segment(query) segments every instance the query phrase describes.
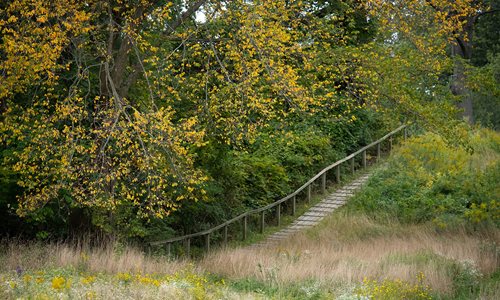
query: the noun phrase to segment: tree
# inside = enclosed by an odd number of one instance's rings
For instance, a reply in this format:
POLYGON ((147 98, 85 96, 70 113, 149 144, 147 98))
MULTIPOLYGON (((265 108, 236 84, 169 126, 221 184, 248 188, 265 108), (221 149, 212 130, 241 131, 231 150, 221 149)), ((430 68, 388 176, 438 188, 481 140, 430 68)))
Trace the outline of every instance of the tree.
MULTIPOLYGON (((406 32, 412 40, 417 41, 417 36, 420 41, 435 39, 439 41, 448 41, 451 45, 451 56, 455 62, 452 77, 450 84, 452 93, 459 98, 458 106, 463 112, 463 117, 473 123, 473 115, 472 96, 467 87, 464 61, 469 61, 473 56, 473 49, 474 31, 479 21, 486 16, 498 12, 497 8, 491 5, 490 1, 475 0, 457 1, 431 0, 425 1, 369 1, 376 7, 384 9, 392 15, 394 24, 399 27, 400 31, 406 32), (411 18, 412 22, 408 22, 411 18)), ((441 43, 439 48, 442 52, 446 44, 441 43)))
POLYGON ((5 164, 18 174, 23 193, 19 199, 19 214, 24 215, 54 201, 62 205, 90 207, 110 212, 121 206, 131 206, 138 215, 144 217, 164 217, 177 208, 180 202, 187 199, 196 200, 205 198, 203 172, 194 167, 194 149, 205 145, 207 132, 225 142, 238 144, 249 140, 256 128, 267 125, 266 120, 282 118, 288 113, 304 108, 314 100, 297 83, 297 71, 287 63, 288 56, 302 56, 293 29, 286 28, 280 20, 286 18, 292 26, 284 1, 255 3, 244 1, 190 1, 177 3, 152 1, 30 1, 18 0, 7 3, 1 12, 2 52, 0 95, 4 109, 1 123, 2 139, 6 146, 13 149, 13 155, 5 158, 5 164), (202 6, 210 22, 196 24, 194 15, 202 6))
POLYGON ((193 161, 189 146, 203 143, 204 130, 198 130, 196 117, 187 118, 172 126, 173 110, 167 106, 157 106, 150 90, 148 97, 128 98, 129 90, 141 76, 150 84, 142 53, 154 53, 155 49, 140 35, 156 22, 168 22, 169 27, 162 32, 167 35, 172 33, 191 16, 205 1, 190 2, 186 11, 176 16, 171 16, 175 11, 171 4, 152 1, 125 2, 121 1, 34 1, 10 1, 2 11, 1 71, 3 79, 0 85, 0 98, 5 109, 1 125, 3 142, 16 150, 5 160, 21 178, 18 183, 24 190, 18 211, 22 215, 58 199, 71 198, 70 205, 96 207, 110 211, 125 203, 134 206, 138 215, 162 217, 169 214, 184 199, 204 199, 203 190, 197 187, 205 180, 203 174, 192 167, 193 161))
POLYGON ((450 36, 462 29, 461 17, 470 11, 467 1, 456 7, 464 11, 458 16, 444 17, 439 13, 427 15, 431 8, 420 1, 406 1, 403 10, 397 1, 366 1, 350 0, 328 1, 227 1, 205 0, 173 1, 122 0, 58 1, 13 0, 2 4, 0 12, 0 58, 2 115, 0 121, 3 147, 11 151, 2 164, 15 174, 23 190, 19 198, 18 214, 27 215, 49 204, 71 207, 88 207, 109 217, 99 219, 100 226, 110 220, 118 210, 142 218, 163 218, 179 208, 182 202, 208 199, 204 187, 208 179, 205 171, 197 163, 197 156, 209 142, 245 152, 260 132, 282 129, 319 115, 324 123, 345 124, 356 122, 356 111, 377 110, 393 114, 392 122, 412 118, 426 119, 436 124, 448 124, 452 113, 441 76, 448 67, 444 47, 450 36), (202 12, 206 20, 196 21, 196 12, 202 12), (438 101, 432 101, 438 95, 445 95, 438 101), (431 20, 432 26, 422 26, 431 20))
POLYGON ((472 53, 470 61, 471 66, 468 66, 466 74, 467 82, 467 87, 471 91, 474 109, 474 119, 484 126, 489 126, 496 129, 500 128, 500 97, 498 90, 500 77, 498 76, 500 67, 499 61, 500 47, 500 30, 498 27, 500 20, 500 2, 495 0, 487 2, 489 8, 476 21, 471 41, 472 47, 472 53))

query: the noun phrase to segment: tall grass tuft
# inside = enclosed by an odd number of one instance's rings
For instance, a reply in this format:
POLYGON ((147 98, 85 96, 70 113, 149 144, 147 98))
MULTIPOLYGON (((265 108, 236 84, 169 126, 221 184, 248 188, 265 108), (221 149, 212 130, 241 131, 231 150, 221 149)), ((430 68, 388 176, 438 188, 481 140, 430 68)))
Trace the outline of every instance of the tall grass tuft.
POLYGON ((48 243, 13 240, 3 241, 0 246, 2 250, 0 256, 0 273, 15 270, 25 271, 58 268, 72 268, 87 272, 98 272, 112 274, 123 272, 158 273, 174 273, 186 267, 188 263, 182 260, 171 260, 164 257, 155 257, 145 254, 142 250, 132 246, 126 246, 113 239, 107 239, 91 240, 89 237, 70 242, 56 242, 48 243))
POLYGON ((441 293, 452 293, 457 274, 456 265, 462 262, 469 262, 482 274, 487 275, 496 271, 500 266, 499 252, 500 248, 500 230, 495 228, 471 233, 464 227, 438 231, 432 223, 414 225, 402 224, 394 220, 386 223, 376 222, 364 215, 343 212, 335 215, 322 224, 320 228, 304 233, 298 234, 276 247, 264 248, 246 248, 222 250, 211 254, 201 261, 202 268, 209 271, 233 278, 243 278, 250 277, 265 281, 274 280, 282 285, 313 280, 327 286, 342 285, 346 286, 358 284, 366 278, 378 280, 400 280, 414 284, 418 283, 416 279, 418 274, 425 273, 425 284, 435 291, 441 293))

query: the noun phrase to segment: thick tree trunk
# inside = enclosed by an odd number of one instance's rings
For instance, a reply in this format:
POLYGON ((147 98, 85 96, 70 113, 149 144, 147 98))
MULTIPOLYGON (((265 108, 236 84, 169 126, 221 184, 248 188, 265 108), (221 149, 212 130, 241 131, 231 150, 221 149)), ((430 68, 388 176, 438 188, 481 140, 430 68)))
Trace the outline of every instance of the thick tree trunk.
MULTIPOLYGON (((120 36, 119 40, 115 40, 112 44, 112 49, 117 48, 119 49, 114 54, 107 53, 114 58, 113 61, 111 80, 114 84, 120 98, 127 98, 130 89, 141 75, 142 71, 142 66, 140 61, 140 57, 136 57, 135 62, 131 62, 130 55, 133 50, 133 43, 132 38, 122 31, 117 35, 120 36), (128 67, 130 67, 130 71, 126 71, 128 67)), ((190 6, 176 19, 169 25, 164 34, 166 36, 173 32, 200 9, 201 6, 205 4, 208 0, 197 0, 190 6)), ((138 7, 133 18, 139 20, 143 18, 148 14, 144 7, 138 7)), ((109 86, 101 86, 101 91, 109 91, 109 86)), ((106 80, 102 81, 106 85, 106 80)))
MULTIPOLYGON (((474 123, 473 115, 473 111, 472 96, 470 92, 466 86, 466 78, 464 62, 456 59, 451 83, 451 90, 453 94, 460 97, 461 101, 457 105, 462 111, 462 116, 470 123, 474 123)), ((452 56, 459 56, 462 58, 467 58, 467 53, 463 53, 463 48, 458 45, 452 45, 452 56)))
MULTIPOLYGON (((462 111, 462 117, 472 124, 474 121, 472 95, 466 86, 466 81, 465 66, 463 60, 456 59, 451 83, 451 90, 454 95, 458 96, 462 99, 457 105, 462 111)), ((451 51, 452 57, 459 57, 465 60, 471 59, 472 53, 472 46, 470 42, 472 37, 474 20, 473 18, 469 18, 464 28, 464 36, 456 38, 456 43, 451 46, 452 47, 451 51)))

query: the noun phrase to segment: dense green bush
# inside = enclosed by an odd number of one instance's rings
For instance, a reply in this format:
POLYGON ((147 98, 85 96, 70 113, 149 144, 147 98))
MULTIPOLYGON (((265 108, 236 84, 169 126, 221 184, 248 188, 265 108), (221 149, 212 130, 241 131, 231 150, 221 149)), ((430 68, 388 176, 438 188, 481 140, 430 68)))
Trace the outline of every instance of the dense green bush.
MULTIPOLYGON (((379 119, 379 115, 367 110, 357 111, 358 116, 356 122, 335 122, 330 118, 321 115, 311 116, 306 121, 287 124, 277 124, 271 129, 263 129, 252 143, 243 148, 237 149, 212 141, 198 153, 199 168, 204 169, 211 179, 206 188, 210 201, 185 204, 162 224, 174 229, 177 235, 188 232, 194 232, 205 229, 229 219, 246 210, 266 205, 290 193, 327 165, 356 150, 384 134, 387 129, 379 119)), ((150 232, 160 231, 155 229, 150 232)))
MULTIPOLYGON (((23 220, 14 214, 17 203, 16 196, 20 191, 16 184, 15 175, 0 169, 0 188, 3 192, 0 199, 0 207, 6 227, 1 229, 3 234, 24 234, 28 237, 51 238, 57 239, 66 237, 71 234, 100 228, 106 232, 128 239, 136 239, 150 241, 202 230, 229 219, 246 210, 268 204, 291 192, 324 167, 378 138, 388 130, 380 120, 380 115, 368 110, 357 110, 355 121, 331 119, 330 112, 323 112, 313 115, 290 117, 289 122, 281 122, 260 130, 254 141, 236 147, 214 139, 209 139, 205 146, 191 149, 196 153, 196 168, 204 173, 210 178, 205 187, 208 197, 208 201, 184 202, 182 206, 166 218, 145 220, 139 217, 135 208, 131 205, 122 205, 112 213, 98 210, 82 209, 71 207, 69 200, 64 211, 56 205, 48 205, 23 220), (22 228, 22 232, 12 230, 12 228, 22 228)), ((3 155, 9 155, 4 148, 3 155)))
POLYGON ((439 136, 429 133, 411 139, 395 152, 385 168, 377 172, 370 181, 365 191, 353 200, 352 207, 363 210, 377 218, 384 217, 388 215, 393 216, 404 222, 423 222, 432 220, 441 227, 466 220, 476 223, 490 222, 500 224, 500 213, 498 204, 500 200, 500 134, 484 129, 472 133, 470 140, 471 146, 475 151, 471 154, 464 149, 449 145, 439 136))

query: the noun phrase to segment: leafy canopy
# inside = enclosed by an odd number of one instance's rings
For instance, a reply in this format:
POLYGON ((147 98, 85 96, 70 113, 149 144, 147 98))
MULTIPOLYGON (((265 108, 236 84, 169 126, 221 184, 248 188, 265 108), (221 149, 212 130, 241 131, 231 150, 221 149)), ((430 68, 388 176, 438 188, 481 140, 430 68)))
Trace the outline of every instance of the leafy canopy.
POLYGON ((446 58, 445 48, 450 38, 461 32, 462 18, 474 11, 473 1, 381 1, 340 0, 336 1, 202 1, 93 0, 73 1, 12 0, 0 5, 0 100, 2 104, 0 127, 3 145, 12 154, 5 156, 3 164, 19 176, 18 185, 24 189, 19 198, 19 214, 24 215, 50 203, 66 199, 70 206, 88 207, 109 211, 125 206, 131 207, 139 217, 166 217, 185 200, 197 201, 207 198, 204 186, 208 179, 204 171, 196 166, 197 152, 209 143, 220 143, 243 151, 254 142, 257 133, 281 124, 299 123, 307 118, 320 115, 331 123, 356 121, 356 111, 372 109, 390 114, 392 123, 405 119, 421 119, 445 129, 455 114, 442 75, 452 66, 446 58), (202 12, 205 21, 196 21, 196 12, 202 12))

